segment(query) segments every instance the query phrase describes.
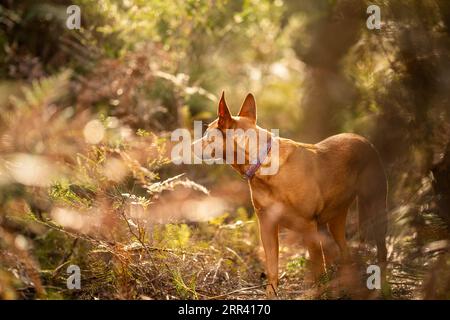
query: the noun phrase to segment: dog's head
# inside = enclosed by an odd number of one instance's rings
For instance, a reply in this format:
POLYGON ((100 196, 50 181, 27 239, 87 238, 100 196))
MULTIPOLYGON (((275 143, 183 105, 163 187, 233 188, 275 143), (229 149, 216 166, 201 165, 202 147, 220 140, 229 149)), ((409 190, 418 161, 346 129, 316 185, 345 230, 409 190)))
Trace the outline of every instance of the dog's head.
POLYGON ((257 115, 255 97, 250 92, 246 97, 237 116, 232 116, 225 100, 223 92, 218 106, 218 118, 209 124, 201 139, 194 142, 194 151, 198 157, 202 156, 203 160, 222 159, 231 164, 247 164, 256 159, 258 152, 258 146, 260 139, 260 131, 266 131, 256 126, 257 115), (201 151, 202 155, 198 155, 201 151))

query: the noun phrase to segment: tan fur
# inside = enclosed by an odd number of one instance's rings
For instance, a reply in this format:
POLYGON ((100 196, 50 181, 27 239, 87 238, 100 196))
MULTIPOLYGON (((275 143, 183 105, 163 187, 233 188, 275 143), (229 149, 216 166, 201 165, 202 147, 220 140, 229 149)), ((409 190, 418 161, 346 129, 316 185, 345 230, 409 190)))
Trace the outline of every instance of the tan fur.
MULTIPOLYGON (((378 248, 378 257, 380 264, 386 261, 385 237, 386 231, 386 198, 387 188, 385 175, 378 155, 373 145, 360 135, 345 133, 332 136, 314 145, 300 143, 287 139, 274 137, 279 143, 279 172, 274 175, 262 175, 259 169, 249 183, 253 205, 259 221, 261 238, 266 257, 266 269, 268 281, 266 292, 269 297, 276 295, 278 283, 278 233, 281 226, 301 233, 309 252, 313 274, 318 277, 324 270, 321 246, 318 230, 319 225, 326 225, 340 249, 342 261, 346 261, 349 257, 345 236, 345 225, 348 208, 355 199, 359 199, 361 234, 368 239, 376 241, 378 248)), ((264 130, 256 125, 256 105, 252 95, 247 95, 238 117, 230 116, 223 95, 219 107, 219 118, 209 126, 218 129, 236 128, 264 130)), ((250 164, 232 165, 242 175, 250 164)), ((270 156, 263 165, 268 165, 272 160, 270 156)))

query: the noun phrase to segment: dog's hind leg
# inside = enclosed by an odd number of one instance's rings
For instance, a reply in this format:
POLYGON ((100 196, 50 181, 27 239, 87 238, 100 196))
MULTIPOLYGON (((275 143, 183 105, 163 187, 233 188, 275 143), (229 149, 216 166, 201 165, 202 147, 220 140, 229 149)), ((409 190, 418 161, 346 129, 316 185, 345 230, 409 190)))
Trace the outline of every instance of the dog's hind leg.
POLYGON ((335 289, 338 295, 345 293, 345 295, 352 294, 358 291, 360 285, 357 277, 354 276, 359 272, 351 262, 350 254, 346 238, 346 219, 348 212, 348 208, 345 208, 338 211, 336 216, 331 219, 328 223, 329 229, 340 250, 340 264, 335 279, 335 289))
POLYGON ((334 265, 339 254, 338 248, 334 239, 330 232, 329 228, 328 223, 318 224, 318 230, 320 238, 319 238, 324 257, 327 270, 334 265))
POLYGON ((341 255, 341 261, 345 263, 349 261, 350 259, 349 249, 348 248, 346 238, 346 219, 348 211, 348 208, 344 208, 346 209, 341 210, 337 215, 328 222, 328 226, 329 230, 337 244, 339 248, 341 255))
POLYGON ((303 236, 306 247, 307 247, 310 258, 310 268, 312 272, 313 277, 315 281, 319 280, 322 274, 326 273, 326 262, 320 234, 318 231, 318 227, 316 222, 314 220, 303 232, 303 236))

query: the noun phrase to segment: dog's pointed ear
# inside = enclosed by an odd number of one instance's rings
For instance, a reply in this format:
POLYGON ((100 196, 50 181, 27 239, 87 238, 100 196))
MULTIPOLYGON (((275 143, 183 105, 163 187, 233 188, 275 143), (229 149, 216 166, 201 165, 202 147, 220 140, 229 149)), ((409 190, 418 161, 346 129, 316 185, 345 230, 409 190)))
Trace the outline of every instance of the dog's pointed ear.
POLYGON ((250 93, 246 96, 246 97, 242 105, 238 115, 241 117, 245 117, 250 119, 256 122, 257 116, 256 108, 256 104, 254 96, 250 93))
POLYGON ((219 118, 218 125, 220 127, 227 127, 228 124, 231 120, 231 114, 229 110, 225 100, 224 91, 223 91, 219 102, 218 113, 219 118))

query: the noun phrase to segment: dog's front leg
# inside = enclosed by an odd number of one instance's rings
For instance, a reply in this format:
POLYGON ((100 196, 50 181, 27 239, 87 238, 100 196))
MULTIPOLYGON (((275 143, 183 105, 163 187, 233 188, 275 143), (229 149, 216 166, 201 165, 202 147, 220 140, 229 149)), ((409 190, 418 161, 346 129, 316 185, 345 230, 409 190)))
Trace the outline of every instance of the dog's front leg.
POLYGON ((279 228, 277 223, 273 221, 268 217, 263 214, 259 215, 260 232, 261 238, 265 253, 266 261, 266 270, 268 282, 266 289, 266 294, 268 298, 272 298, 277 295, 278 277, 278 261, 279 249, 278 236, 279 228))

